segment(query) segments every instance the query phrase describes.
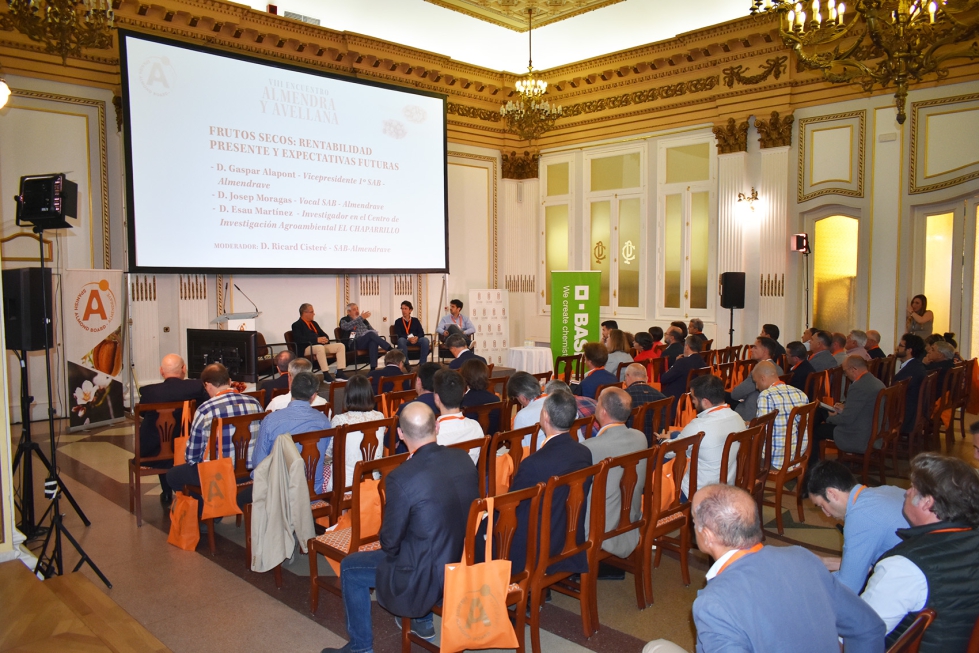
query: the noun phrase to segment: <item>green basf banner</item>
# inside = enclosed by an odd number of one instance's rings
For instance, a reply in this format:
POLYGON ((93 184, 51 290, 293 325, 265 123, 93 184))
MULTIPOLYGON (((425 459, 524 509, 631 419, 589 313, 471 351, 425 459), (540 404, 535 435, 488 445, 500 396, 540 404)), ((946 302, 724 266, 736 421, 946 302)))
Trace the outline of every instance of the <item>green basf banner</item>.
POLYGON ((598 342, 600 338, 600 301, 599 288, 601 271, 552 271, 551 351, 554 357, 579 354, 587 341, 598 342))

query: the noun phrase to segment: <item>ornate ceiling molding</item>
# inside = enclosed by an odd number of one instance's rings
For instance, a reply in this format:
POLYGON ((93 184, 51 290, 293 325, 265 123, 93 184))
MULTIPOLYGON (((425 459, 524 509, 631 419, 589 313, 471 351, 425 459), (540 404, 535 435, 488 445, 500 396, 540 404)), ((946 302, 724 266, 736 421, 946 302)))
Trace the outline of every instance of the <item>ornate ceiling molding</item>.
POLYGON ((534 27, 540 27, 623 1, 624 0, 549 0, 543 4, 536 0, 426 0, 426 2, 481 20, 519 32, 527 32, 527 14, 529 9, 534 10, 534 27))
POLYGON ((518 155, 516 151, 512 151, 508 154, 504 152, 502 154, 502 175, 503 179, 511 179, 518 180, 529 179, 538 177, 540 154, 524 151, 522 155, 518 155))
POLYGON ((782 118, 778 111, 772 111, 770 120, 760 119, 756 118, 755 123, 755 127, 759 133, 759 142, 762 149, 786 146, 791 146, 792 129, 794 118, 791 114, 782 118))
POLYGON ((739 123, 733 118, 729 118, 725 126, 714 126, 712 131, 715 137, 718 154, 726 154, 747 151, 747 135, 749 127, 747 120, 739 123))

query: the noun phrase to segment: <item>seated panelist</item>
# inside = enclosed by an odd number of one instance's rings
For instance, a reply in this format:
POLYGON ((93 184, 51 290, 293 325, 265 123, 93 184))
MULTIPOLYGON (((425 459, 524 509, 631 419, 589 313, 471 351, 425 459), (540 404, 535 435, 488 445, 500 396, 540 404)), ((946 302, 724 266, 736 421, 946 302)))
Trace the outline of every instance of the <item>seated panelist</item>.
MULTIPOLYGON (((310 358, 315 356, 324 375, 329 376, 329 365, 326 356, 331 354, 336 357, 337 365, 337 377, 344 378, 343 370, 346 366, 346 349, 341 343, 332 343, 327 335, 314 319, 315 314, 313 306, 307 302, 299 307, 300 319, 292 324, 292 336, 297 348, 297 355, 310 358)), ((330 381, 329 377, 324 380, 330 381)))
POLYGON ((449 309, 450 313, 442 317, 438 324, 437 329, 440 339, 444 342, 450 335, 457 334, 464 336, 467 347, 471 342, 471 336, 476 333, 476 328, 469 319, 461 312, 464 306, 462 301, 458 299, 454 299, 450 301, 449 309))
POLYGON ((429 356, 430 346, 430 341, 425 335, 424 329, 419 319, 412 316, 413 306, 408 300, 401 302, 402 318, 394 323, 397 348, 404 353, 406 364, 408 360, 408 346, 420 346, 419 364, 425 362, 429 356))

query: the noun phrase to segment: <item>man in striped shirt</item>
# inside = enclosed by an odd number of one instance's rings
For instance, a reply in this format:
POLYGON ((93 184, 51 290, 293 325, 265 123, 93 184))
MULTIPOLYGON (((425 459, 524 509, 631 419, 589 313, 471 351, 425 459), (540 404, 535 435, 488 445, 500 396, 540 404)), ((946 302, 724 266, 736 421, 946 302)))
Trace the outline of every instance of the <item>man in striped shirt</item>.
MULTIPOLYGON (((798 389, 781 381, 778 374, 778 369, 771 361, 762 361, 757 364, 752 372, 752 378, 759 392, 757 403, 756 416, 762 416, 775 410, 779 411, 773 425, 772 444, 773 453, 772 466, 781 470, 785 456, 787 421, 792 408, 808 404, 809 400, 805 393, 798 389)), ((789 454, 791 456, 794 452, 798 436, 797 430, 793 429, 789 454)))

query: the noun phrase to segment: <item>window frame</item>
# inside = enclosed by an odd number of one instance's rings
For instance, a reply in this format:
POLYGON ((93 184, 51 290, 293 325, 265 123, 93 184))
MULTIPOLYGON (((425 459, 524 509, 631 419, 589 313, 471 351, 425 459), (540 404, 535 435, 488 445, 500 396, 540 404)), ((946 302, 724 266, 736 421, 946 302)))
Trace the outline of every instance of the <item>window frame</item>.
POLYGON ((575 220, 576 159, 575 154, 571 152, 543 156, 539 163, 540 199, 537 223, 539 235, 538 243, 539 277, 541 281, 541 290, 537 298, 539 313, 543 315, 550 315, 551 305, 547 303, 546 296, 548 279, 546 241, 546 211, 549 206, 568 205, 568 269, 574 268, 575 220), (568 193, 563 195, 547 196, 547 182, 548 166, 562 163, 568 163, 568 193))

